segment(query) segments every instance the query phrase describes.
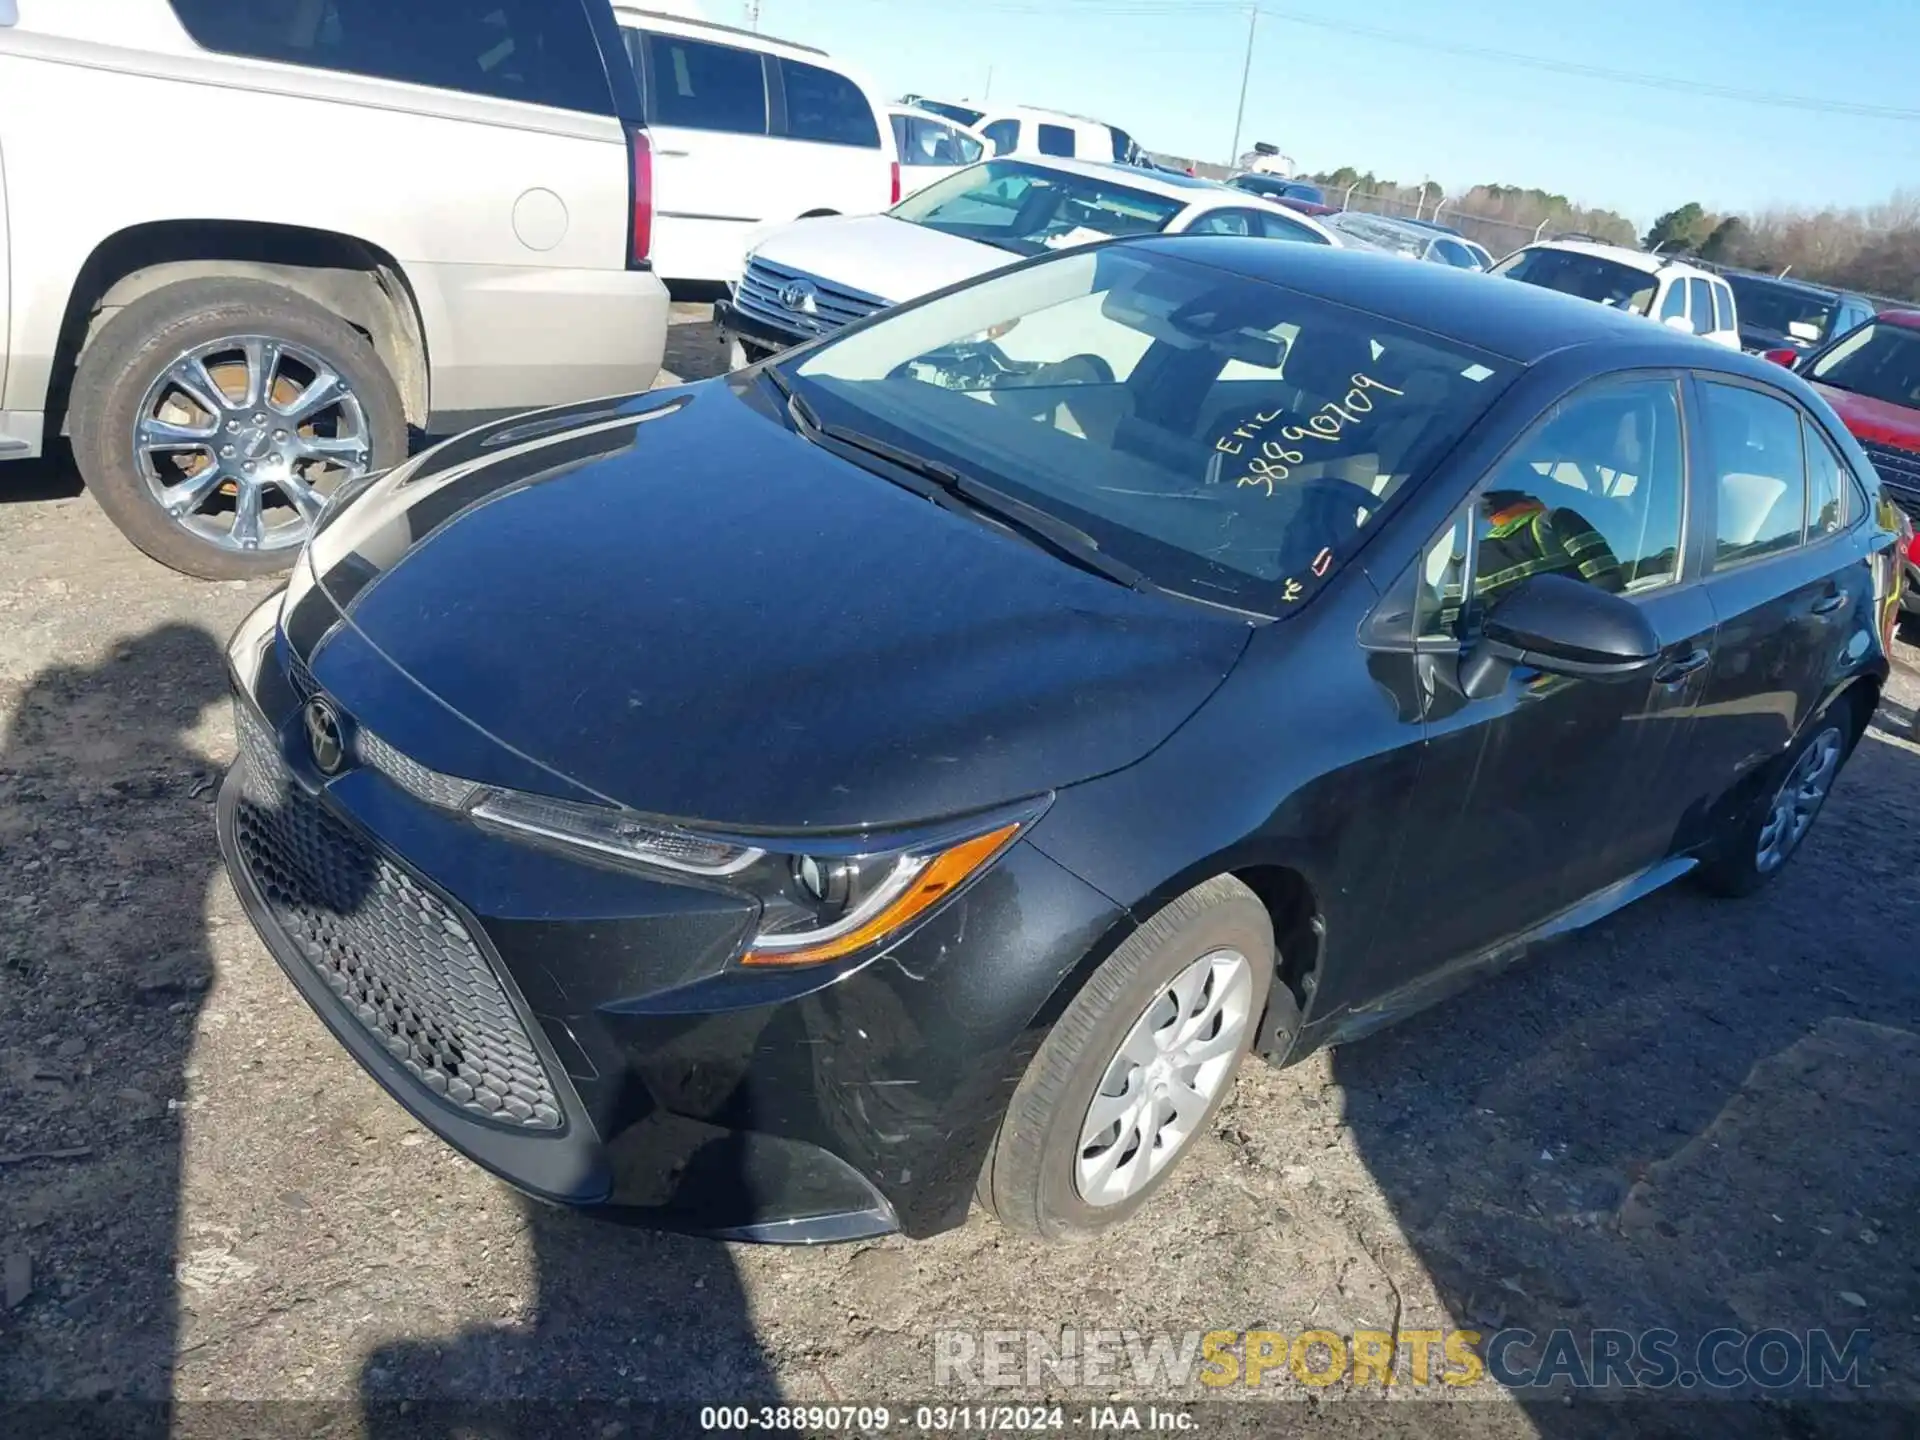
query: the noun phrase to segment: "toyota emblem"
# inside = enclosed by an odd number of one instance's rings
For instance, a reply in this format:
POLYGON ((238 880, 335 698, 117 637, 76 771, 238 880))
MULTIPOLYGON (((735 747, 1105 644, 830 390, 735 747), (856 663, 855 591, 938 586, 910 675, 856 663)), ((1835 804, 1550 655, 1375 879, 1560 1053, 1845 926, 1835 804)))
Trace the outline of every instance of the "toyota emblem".
POLYGON ((313 760, 320 772, 329 776, 337 774, 345 762, 345 745, 339 717, 333 706, 325 698, 316 697, 309 701, 304 710, 304 726, 313 760))
POLYGON ((783 307, 790 311, 811 315, 817 313, 817 291, 813 284, 804 280, 793 280, 783 284, 778 293, 778 298, 783 307))

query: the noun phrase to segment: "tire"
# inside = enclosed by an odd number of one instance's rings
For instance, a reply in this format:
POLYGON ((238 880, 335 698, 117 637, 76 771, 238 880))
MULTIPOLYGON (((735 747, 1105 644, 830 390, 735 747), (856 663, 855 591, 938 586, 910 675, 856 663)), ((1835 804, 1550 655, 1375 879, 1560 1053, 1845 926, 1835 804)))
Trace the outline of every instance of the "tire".
MULTIPOLYGON (((1094 1233, 1127 1219, 1158 1189, 1196 1139, 1207 1131, 1259 1026, 1277 966, 1268 911, 1250 889, 1230 876, 1209 880, 1170 903, 1124 942, 1087 981, 1043 1042, 1017 1088, 981 1174, 976 1193, 984 1208, 1013 1231, 1050 1240, 1094 1233), (1177 1120, 1178 1139, 1161 1160, 1137 1167, 1151 1156, 1151 1143, 1130 1145, 1123 1121, 1110 1144, 1081 1145, 1097 1090, 1112 1093, 1115 1069, 1133 1065, 1120 1054, 1138 1025, 1178 1015, 1171 986, 1205 959, 1237 954, 1246 972, 1243 991, 1229 961, 1212 961, 1213 996, 1244 1004, 1239 1036, 1210 1084, 1197 1087, 1208 1099, 1177 1120), (1120 1196, 1083 1196, 1083 1159, 1093 1170, 1118 1151, 1112 1186, 1128 1171, 1137 1185, 1120 1196)), ((1151 1095, 1146 1070, 1132 1069, 1121 1094, 1151 1095)), ((1227 1033, 1223 1019, 1213 1038, 1227 1033)))
POLYGON ((326 494, 352 476, 398 464, 408 452, 408 429, 397 385, 367 339, 347 324, 291 290, 256 281, 209 279, 167 285, 119 311, 84 352, 76 373, 69 410, 73 448, 83 480, 96 502, 127 538, 162 565, 208 580, 269 575, 290 567, 326 494), (170 436, 191 437, 146 450, 137 427, 150 418, 168 422, 170 436), (315 386, 322 364, 342 382, 344 397, 319 405, 332 391, 315 386), (176 490, 193 506, 177 519, 158 496, 162 486, 176 490), (258 405, 261 390, 277 407, 316 402, 307 418, 258 405), (203 377, 180 386, 165 378, 173 374, 203 377), (270 341, 280 349, 247 348, 246 340, 270 341), (209 378, 221 392, 199 403, 209 378))
POLYGON ((1694 872, 1699 883, 1712 893, 1735 899, 1756 893, 1775 878, 1805 841, 1861 731, 1853 706, 1842 702, 1817 719, 1795 745, 1771 767, 1755 794, 1694 872), (1818 777, 1818 794, 1811 793, 1812 782, 1818 777), (1796 791, 1800 803, 1791 803, 1796 791))

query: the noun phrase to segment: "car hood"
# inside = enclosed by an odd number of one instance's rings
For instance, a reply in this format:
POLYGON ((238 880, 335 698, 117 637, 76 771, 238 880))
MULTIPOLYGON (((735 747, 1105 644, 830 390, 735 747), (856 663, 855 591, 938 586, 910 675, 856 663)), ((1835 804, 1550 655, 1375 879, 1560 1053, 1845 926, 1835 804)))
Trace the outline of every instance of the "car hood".
POLYGON ((1920 411, 1810 381, 1857 439, 1920 452, 1920 411))
POLYGON ((455 717, 499 744, 502 761, 483 781, 540 770, 600 797, 661 816, 781 831, 911 824, 1044 792, 1129 765, 1161 742, 1214 691, 1246 644, 1246 622, 1111 583, 963 514, 955 514, 805 441, 780 422, 765 380, 743 377, 527 418, 456 440, 376 483, 320 529, 303 563, 305 595, 325 600, 326 625, 286 623, 292 649, 355 720, 431 765, 450 750, 432 732, 455 717), (370 682, 367 651, 388 662, 370 682))
POLYGON ((752 252, 783 268, 795 269, 892 303, 902 303, 941 288, 1019 262, 1020 254, 884 215, 848 217, 826 217, 797 221, 771 233, 752 252))

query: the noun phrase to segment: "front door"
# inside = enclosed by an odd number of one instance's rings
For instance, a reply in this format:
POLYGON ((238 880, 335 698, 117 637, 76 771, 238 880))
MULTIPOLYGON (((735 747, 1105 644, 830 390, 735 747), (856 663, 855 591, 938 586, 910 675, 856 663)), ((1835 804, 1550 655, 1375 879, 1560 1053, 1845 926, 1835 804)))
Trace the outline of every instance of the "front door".
POLYGON ((1712 673, 1699 713, 1702 766, 1722 787, 1782 754, 1821 702, 1852 633, 1875 624, 1871 578, 1853 524, 1865 509, 1860 491, 1818 426, 1782 395, 1755 387, 1701 379, 1695 386, 1702 421, 1697 449, 1701 468, 1711 482, 1713 513, 1711 598, 1719 619, 1712 673))
POLYGON ((1714 617, 1703 588, 1689 572, 1684 542, 1687 474, 1679 380, 1669 375, 1601 382, 1564 399, 1510 451, 1426 558, 1423 648, 1450 641, 1449 653, 1432 657, 1425 752, 1407 823, 1407 838, 1389 911, 1397 935, 1381 938, 1394 970, 1369 976, 1376 995, 1496 945, 1661 859, 1680 815, 1660 799, 1661 787, 1689 764, 1689 725, 1710 667, 1714 617), (1623 680, 1573 678, 1517 667, 1498 695, 1472 700, 1446 684, 1488 614, 1515 585, 1540 573, 1558 573, 1622 593, 1644 610, 1664 646, 1658 668, 1623 680))

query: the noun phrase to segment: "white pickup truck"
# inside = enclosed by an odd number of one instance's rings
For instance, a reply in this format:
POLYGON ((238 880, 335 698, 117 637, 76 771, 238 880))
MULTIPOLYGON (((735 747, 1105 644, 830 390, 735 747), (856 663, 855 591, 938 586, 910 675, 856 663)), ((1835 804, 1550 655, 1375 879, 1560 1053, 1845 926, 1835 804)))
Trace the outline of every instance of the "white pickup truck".
POLYGON ((405 456, 411 440, 528 408, 644 389, 658 370, 666 334, 667 292, 649 266, 652 158, 636 78, 607 0, 0 0, 0 461, 33 456, 65 432, 89 491, 131 541, 173 568, 216 579, 265 573, 288 565, 330 492, 405 456))

